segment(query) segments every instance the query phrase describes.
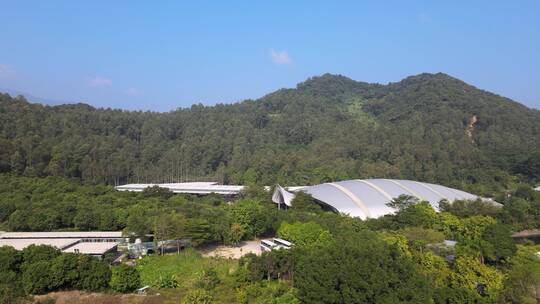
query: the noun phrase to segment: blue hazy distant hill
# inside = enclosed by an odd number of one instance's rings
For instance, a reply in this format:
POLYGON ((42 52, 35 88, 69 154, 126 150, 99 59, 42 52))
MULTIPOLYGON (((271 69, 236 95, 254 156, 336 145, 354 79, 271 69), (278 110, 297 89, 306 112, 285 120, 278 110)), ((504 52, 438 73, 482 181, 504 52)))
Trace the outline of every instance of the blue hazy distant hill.
POLYGON ((0 92, 3 93, 7 93, 13 97, 15 97, 21 95, 25 97, 28 101, 35 103, 40 103, 46 105, 58 105, 74 103, 67 101, 63 100, 59 100, 46 98, 34 96, 26 92, 0 87, 0 92))

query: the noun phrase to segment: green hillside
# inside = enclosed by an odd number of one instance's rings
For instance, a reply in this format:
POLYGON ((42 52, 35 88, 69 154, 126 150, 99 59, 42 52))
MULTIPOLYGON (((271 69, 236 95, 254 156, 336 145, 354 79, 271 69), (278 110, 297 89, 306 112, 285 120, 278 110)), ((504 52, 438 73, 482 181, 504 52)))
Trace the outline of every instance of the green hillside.
POLYGON ((509 99, 478 89, 450 76, 441 73, 412 76, 399 82, 386 85, 358 82, 342 76, 328 74, 311 78, 292 89, 282 89, 255 100, 248 100, 233 104, 209 106, 198 105, 165 113, 96 109, 85 104, 50 106, 29 103, 23 98, 0 94, 0 171, 29 176, 58 176, 81 179, 86 182, 124 183, 129 182, 198 179, 214 180, 226 183, 307 184, 339 179, 380 177, 413 179, 440 183, 484 194, 507 187, 518 180, 533 180, 540 175, 534 168, 540 161, 536 151, 540 151, 540 111, 531 109, 509 99))

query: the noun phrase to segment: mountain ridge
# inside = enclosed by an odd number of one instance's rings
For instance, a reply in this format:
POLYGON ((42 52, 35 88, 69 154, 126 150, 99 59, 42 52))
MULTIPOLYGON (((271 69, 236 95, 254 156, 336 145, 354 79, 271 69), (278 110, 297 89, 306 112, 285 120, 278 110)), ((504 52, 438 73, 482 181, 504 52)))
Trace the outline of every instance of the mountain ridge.
MULTIPOLYGON (((245 99, 234 102, 226 103, 218 103, 211 105, 204 105, 207 107, 224 104, 228 105, 240 103, 247 101, 259 100, 263 99, 269 95, 283 91, 298 90, 304 90, 309 91, 312 86, 328 87, 328 83, 339 83, 348 85, 354 87, 360 91, 370 89, 399 86, 401 84, 414 81, 418 79, 429 80, 446 80, 453 81, 460 84, 464 84, 471 87, 511 101, 529 109, 540 112, 540 110, 526 105, 520 102, 504 96, 485 90, 473 86, 457 78, 443 72, 431 73, 424 72, 419 74, 408 76, 396 82, 389 82, 385 84, 374 82, 373 83, 355 80, 349 77, 339 74, 326 73, 310 77, 299 83, 293 88, 281 88, 266 94, 259 98, 253 99, 245 99)), ((13 98, 21 95, 29 102, 53 107, 67 105, 86 105, 96 109, 107 109, 137 112, 143 112, 166 113, 174 111, 177 109, 185 109, 197 104, 193 104, 189 106, 176 108, 165 112, 150 110, 131 110, 120 108, 100 107, 96 107, 88 103, 57 100, 33 96, 24 92, 13 90, 6 88, 0 88, 0 93, 8 94, 13 98)), ((330 96, 336 93, 326 90, 323 95, 330 96)))

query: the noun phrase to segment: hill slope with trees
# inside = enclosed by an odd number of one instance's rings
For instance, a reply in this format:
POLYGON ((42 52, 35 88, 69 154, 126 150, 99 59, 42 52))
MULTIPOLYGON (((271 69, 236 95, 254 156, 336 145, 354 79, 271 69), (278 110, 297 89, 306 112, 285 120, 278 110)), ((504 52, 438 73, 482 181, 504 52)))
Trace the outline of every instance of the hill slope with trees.
POLYGON ((532 181, 539 178, 540 151, 540 112, 503 97, 478 89, 448 75, 440 73, 411 76, 399 82, 385 85, 358 82, 343 76, 327 74, 311 78, 292 89, 282 89, 255 100, 211 106, 198 105, 165 113, 98 109, 84 104, 49 106, 28 103, 24 98, 0 94, 0 172, 28 176, 55 176, 73 178, 92 183, 116 183, 206 179, 225 183, 310 184, 339 179, 379 177, 412 179, 439 183, 483 194, 506 188, 518 179, 532 181))

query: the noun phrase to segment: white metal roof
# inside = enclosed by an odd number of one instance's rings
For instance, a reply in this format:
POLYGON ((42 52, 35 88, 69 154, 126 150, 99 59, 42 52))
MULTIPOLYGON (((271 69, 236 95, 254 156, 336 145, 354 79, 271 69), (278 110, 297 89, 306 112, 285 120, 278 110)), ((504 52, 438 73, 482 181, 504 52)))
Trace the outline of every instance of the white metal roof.
POLYGON ((245 187, 241 185, 219 185, 214 182, 190 182, 188 183, 175 183, 153 184, 128 184, 115 187, 118 191, 122 191, 141 192, 145 189, 149 187, 157 186, 168 189, 174 193, 201 194, 208 194, 213 193, 225 195, 235 195, 240 193, 245 187))
POLYGON ((0 239, 48 239, 67 238, 71 239, 92 238, 122 238, 122 231, 84 231, 82 232, 5 232, 0 235, 0 239))
POLYGON ((261 243, 272 247, 278 245, 275 243, 271 240, 261 240, 261 243))
MULTIPOLYGON (((376 218, 388 214, 394 213, 395 210, 387 206, 387 203, 401 195, 407 195, 415 197, 420 200, 427 201, 437 210, 438 204, 441 200, 446 200, 450 202, 457 200, 475 200, 480 197, 460 190, 439 185, 408 180, 378 179, 367 179, 361 180, 348 180, 337 182, 327 183, 305 187, 299 190, 311 194, 316 200, 340 213, 348 214, 353 217, 359 217, 363 219, 370 218, 376 218)), ((284 199, 283 189, 280 189, 281 197, 275 195, 282 200, 278 203, 288 204, 284 199)), ((491 200, 493 204, 499 204, 491 200)))
POLYGON ((273 239, 275 243, 277 243, 290 247, 293 245, 292 243, 286 240, 279 238, 275 238, 273 239))
POLYGON ((115 248, 119 244, 116 242, 80 242, 63 250, 63 252, 72 253, 77 253, 95 255, 101 255, 115 248))
POLYGON ((21 250, 31 245, 47 245, 55 247, 61 250, 74 244, 80 241, 80 239, 61 239, 57 238, 49 239, 34 239, 24 238, 22 239, 0 239, 0 246, 11 246, 17 250, 21 250))
POLYGON ((286 186, 288 187, 284 187, 287 191, 296 192, 303 189, 307 187, 308 186, 286 186))
POLYGON ((217 182, 185 182, 183 183, 136 183, 132 184, 120 185, 116 187, 117 189, 132 188, 141 188, 143 189, 149 187, 157 186, 166 188, 185 187, 203 187, 211 185, 217 185, 217 182))
POLYGON ((295 196, 293 193, 287 191, 282 187, 278 184, 275 188, 272 198, 272 201, 278 204, 284 203, 286 205, 290 207, 293 204, 291 203, 295 196))

